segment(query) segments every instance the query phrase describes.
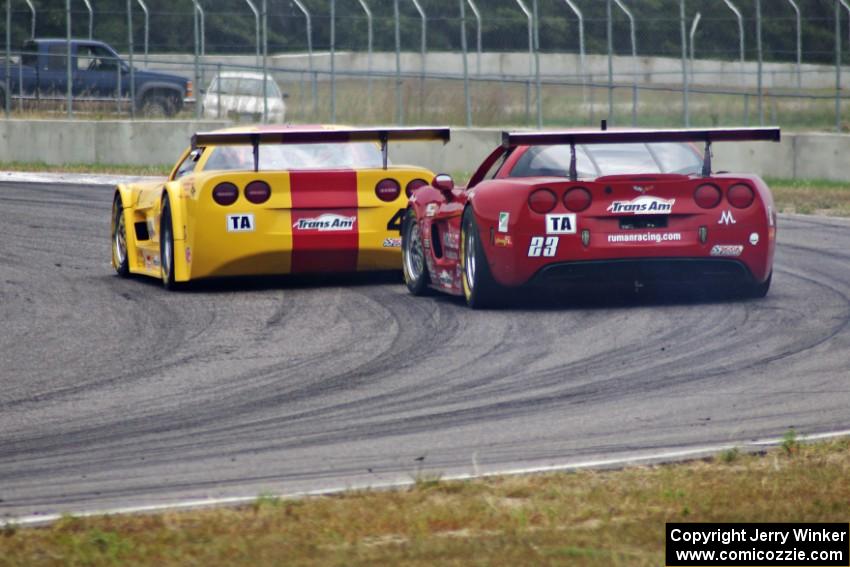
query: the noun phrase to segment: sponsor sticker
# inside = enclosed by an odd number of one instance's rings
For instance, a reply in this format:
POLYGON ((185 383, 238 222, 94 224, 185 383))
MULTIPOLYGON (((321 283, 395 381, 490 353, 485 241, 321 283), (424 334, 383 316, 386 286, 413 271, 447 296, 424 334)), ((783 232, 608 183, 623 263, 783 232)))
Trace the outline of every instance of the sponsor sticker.
POLYGON ((445 287, 451 287, 453 283, 453 279, 451 275, 448 271, 442 270, 439 275, 439 279, 441 284, 445 287))
POLYGON ((731 210, 727 210, 722 212, 718 224, 728 225, 732 224, 736 224, 736 221, 733 216, 731 210))
POLYGON ((425 213, 426 217, 432 217, 436 215, 438 209, 438 205, 435 203, 429 203, 426 207, 425 213))
POLYGON ((555 236, 550 236, 546 237, 532 237, 531 240, 528 253, 528 257, 553 257, 556 255, 559 242, 559 237, 555 236))
POLYGON ((711 256, 726 257, 737 257, 741 255, 744 249, 743 245, 714 245, 710 251, 711 256))
POLYGON ((252 232, 255 228, 254 215, 250 212, 245 214, 230 214, 226 216, 227 226, 227 232, 252 232))
POLYGON ((758 244, 760 240, 759 234, 755 232, 754 232, 749 236, 749 240, 750 244, 754 246, 758 244))
POLYGON ((500 212, 499 214, 498 231, 502 233, 508 232, 509 222, 510 216, 509 212, 500 212))
POLYGON ((455 249, 459 248, 460 237, 459 233, 445 232, 443 234, 443 243, 446 248, 453 248, 455 249))
POLYGON ((191 261, 192 257, 191 248, 188 246, 186 246, 185 251, 185 257, 187 264, 192 262, 191 261))
POLYGON ((388 237, 384 239, 382 247, 387 248, 401 248, 401 237, 388 237))
POLYGON ((670 214, 675 203, 675 199, 668 200, 646 195, 642 195, 630 201, 613 201, 607 209, 608 212, 616 214, 670 214))
POLYGON ((349 231, 353 229, 357 220, 357 216, 346 216, 330 213, 326 213, 314 218, 303 218, 294 223, 292 227, 299 230, 324 232, 329 231, 349 231))
POLYGON ((506 235, 497 234, 494 238, 494 244, 498 247, 509 248, 513 247, 513 243, 511 235, 504 234, 506 235))
POLYGON ((546 214, 546 234, 576 234, 576 214, 546 214))
POLYGON ((682 233, 654 233, 650 232, 644 233, 630 233, 621 233, 609 234, 607 239, 609 243, 652 243, 659 244, 663 242, 675 242, 682 241, 682 233))

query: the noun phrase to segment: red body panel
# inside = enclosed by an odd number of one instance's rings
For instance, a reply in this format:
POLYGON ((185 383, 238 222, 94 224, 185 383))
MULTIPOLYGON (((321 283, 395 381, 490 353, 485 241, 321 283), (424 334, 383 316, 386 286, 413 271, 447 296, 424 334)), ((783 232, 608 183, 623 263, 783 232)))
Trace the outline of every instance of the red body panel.
POLYGON ((708 178, 670 174, 621 175, 601 177, 593 181, 572 182, 562 177, 509 178, 508 173, 527 147, 519 146, 509 155, 495 178, 483 181, 477 173, 472 180, 478 184, 468 189, 457 189, 449 195, 430 187, 419 189, 410 201, 422 228, 423 243, 433 286, 448 293, 461 294, 460 271, 457 246, 461 217, 467 205, 473 208, 491 275, 501 285, 513 287, 531 282, 543 267, 573 262, 661 259, 733 260, 745 266, 753 282, 764 282, 771 273, 775 247, 776 215, 770 190, 756 175, 715 175, 708 178), (554 192, 559 201, 549 215, 576 215, 553 220, 568 224, 568 233, 556 234, 547 229, 547 215, 533 212, 528 205, 529 194, 540 187, 554 192), (569 211, 562 202, 563 193, 574 187, 583 187, 592 194, 592 203, 586 210, 576 213, 569 211), (695 188, 706 183, 716 185, 723 195, 718 205, 709 209, 700 208, 693 199, 695 188), (748 185, 755 193, 753 204, 741 209, 732 206, 726 198, 727 189, 738 182, 748 185), (650 216, 667 225, 662 228, 628 228, 628 224, 641 223, 650 216), (640 207, 666 207, 669 211, 635 212, 640 207), (510 216, 505 231, 499 231, 500 214, 510 216), (532 246, 535 242, 545 248, 549 237, 555 244, 544 251, 532 246), (589 231, 589 242, 582 242, 582 231, 589 231), (700 238, 700 227, 705 231, 704 242, 700 238))
POLYGON ((355 220, 349 230, 318 232, 314 230, 303 231, 298 228, 299 222, 306 219, 314 219, 330 211, 335 215, 357 219, 358 214, 357 175, 354 170, 346 171, 291 171, 290 176, 290 187, 292 202, 293 241, 291 273, 344 272, 357 270, 359 246, 358 228, 355 220))

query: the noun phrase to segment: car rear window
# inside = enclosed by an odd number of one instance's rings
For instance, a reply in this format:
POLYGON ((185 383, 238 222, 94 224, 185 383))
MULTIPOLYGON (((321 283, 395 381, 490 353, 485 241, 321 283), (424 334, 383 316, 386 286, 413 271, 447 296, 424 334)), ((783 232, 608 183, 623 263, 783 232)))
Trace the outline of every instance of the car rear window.
MULTIPOLYGON (((681 173, 685 174, 698 173, 701 168, 701 159, 691 145, 678 143, 656 143, 648 144, 639 143, 635 144, 613 144, 583 145, 576 147, 577 169, 580 178, 592 178, 605 175, 659 173, 681 173)), ((535 146, 526 151, 511 171, 510 177, 557 176, 568 177, 570 160, 570 148, 567 144, 553 146, 535 146)))
MULTIPOLYGON (((300 170, 366 168, 382 168, 382 158, 380 150, 377 145, 367 142, 355 143, 302 144, 298 145, 262 145, 259 151, 259 166, 261 170, 300 170)), ((253 151, 251 146, 221 146, 214 148, 205 165, 205 170, 253 170, 253 151)))

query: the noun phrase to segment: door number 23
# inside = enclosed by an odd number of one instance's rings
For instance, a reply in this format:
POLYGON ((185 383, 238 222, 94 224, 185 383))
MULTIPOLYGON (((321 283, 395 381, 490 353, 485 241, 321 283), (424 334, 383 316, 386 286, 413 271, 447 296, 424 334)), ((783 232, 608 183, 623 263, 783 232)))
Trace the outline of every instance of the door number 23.
POLYGON ((554 257, 556 254, 559 242, 559 237, 553 236, 548 237, 532 237, 528 253, 528 257, 554 257))

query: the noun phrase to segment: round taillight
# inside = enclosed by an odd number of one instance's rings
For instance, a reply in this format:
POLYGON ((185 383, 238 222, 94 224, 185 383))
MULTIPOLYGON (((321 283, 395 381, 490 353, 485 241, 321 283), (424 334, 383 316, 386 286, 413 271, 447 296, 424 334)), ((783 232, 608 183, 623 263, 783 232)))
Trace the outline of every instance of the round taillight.
POLYGON ((737 208, 745 208, 751 205, 754 201, 755 195, 752 189, 748 185, 740 184, 736 184, 729 188, 727 192, 727 199, 731 205, 737 208))
POLYGON ((528 198, 528 204, 532 211, 541 214, 547 213, 553 209, 557 202, 557 197, 550 189, 538 189, 531 193, 528 198))
POLYGON ((720 203, 722 196, 720 189, 714 185, 708 184, 698 186, 694 193, 694 200, 699 207, 706 209, 710 209, 715 207, 720 203))
POLYGON ((378 182, 375 188, 375 195, 381 200, 385 202, 392 202, 400 195, 401 191, 399 183, 393 179, 386 178, 378 182))
POLYGON ((233 184, 228 182, 224 182, 219 184, 214 188, 212 193, 213 199, 217 204, 224 206, 232 205, 237 199, 239 194, 239 189, 233 184))
POLYGON ((424 186, 427 186, 428 184, 425 180, 419 179, 414 179, 407 184, 405 190, 406 195, 409 197, 413 194, 414 191, 424 186))
POLYGON ((563 202, 567 209, 574 212, 579 212, 583 211, 589 207, 592 201, 591 193, 586 188, 581 187, 570 188, 564 195, 563 202))
POLYGON ((266 182, 258 180, 250 182, 245 188, 244 193, 246 199, 253 204, 261 204, 265 202, 270 198, 271 192, 271 188, 266 182))

